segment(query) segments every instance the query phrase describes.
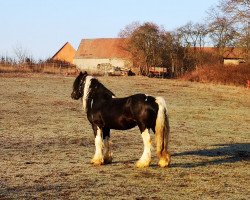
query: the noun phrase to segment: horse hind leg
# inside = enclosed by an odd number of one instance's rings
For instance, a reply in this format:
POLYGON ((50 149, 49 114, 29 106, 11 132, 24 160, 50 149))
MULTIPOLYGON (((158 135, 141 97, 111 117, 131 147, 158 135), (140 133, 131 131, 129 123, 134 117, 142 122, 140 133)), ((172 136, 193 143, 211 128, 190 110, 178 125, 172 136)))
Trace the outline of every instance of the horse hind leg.
POLYGON ((166 167, 170 165, 170 163, 171 159, 170 154, 168 150, 169 131, 170 130, 164 130, 162 134, 163 136, 163 138, 157 138, 158 137, 160 136, 156 136, 157 147, 157 154, 158 160, 159 158, 158 165, 161 167, 166 167))
MULTIPOLYGON (((91 161, 92 164, 96 165, 100 165, 104 164, 104 159, 102 151, 103 147, 102 130, 98 127, 97 126, 95 137, 95 153, 93 159, 91 161)), ((95 130, 94 131, 95 133, 95 130)))
POLYGON ((156 102, 159 106, 156 122, 155 131, 156 137, 157 151, 157 155, 159 160, 158 165, 161 167, 166 167, 170 165, 170 154, 168 150, 169 136, 170 130, 169 121, 166 104, 164 99, 160 97, 156 97, 156 102))
POLYGON ((143 139, 144 149, 143 153, 140 159, 137 161, 136 166, 136 167, 141 168, 148 167, 150 165, 151 161, 151 140, 150 136, 149 129, 145 129, 142 133, 142 135, 141 133, 143 139))
POLYGON ((158 160, 158 165, 161 167, 166 167, 170 165, 170 163, 171 159, 170 154, 168 150, 169 136, 169 123, 167 118, 166 116, 165 123, 166 123, 162 130, 156 130, 156 136, 157 150, 157 154, 159 161, 158 160))

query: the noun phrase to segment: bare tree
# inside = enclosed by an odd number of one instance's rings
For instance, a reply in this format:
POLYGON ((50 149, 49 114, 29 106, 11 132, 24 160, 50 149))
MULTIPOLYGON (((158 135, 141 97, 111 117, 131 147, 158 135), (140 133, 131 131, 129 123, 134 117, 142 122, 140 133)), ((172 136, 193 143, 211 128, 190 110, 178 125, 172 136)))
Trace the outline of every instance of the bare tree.
MULTIPOLYGON (((168 32, 164 30, 165 29, 156 25, 157 24, 147 22, 141 25, 137 23, 134 23, 125 27, 118 36, 128 38, 127 50, 131 52, 133 59, 134 66, 140 69, 141 74, 148 75, 150 67, 162 67, 167 68, 168 75, 171 77, 177 77, 188 71, 192 70, 194 66, 194 60, 191 56, 187 56, 187 53, 185 49, 182 44, 183 38, 181 35, 176 32, 168 32)), ((201 36, 197 36, 197 44, 201 44, 202 39, 201 36)))
POLYGON ((208 33, 207 28, 204 24, 198 23, 188 22, 187 24, 177 29, 177 33, 178 33, 183 45, 183 46, 188 47, 188 46, 193 47, 203 47, 205 44, 205 39, 208 33))
POLYGON ((237 22, 240 23, 246 24, 248 27, 247 23, 248 24, 250 17, 250 1, 248 0, 221 0, 219 6, 220 9, 225 13, 226 13, 237 22))
POLYGON ((245 52, 245 56, 250 63, 250 51, 249 53, 250 45, 250 0, 221 0, 219 5, 218 7, 224 12, 227 17, 232 19, 234 22, 234 26, 238 29, 240 34, 238 36, 237 46, 242 48, 245 52))
POLYGON ((170 77, 176 77, 181 76, 184 72, 185 74, 185 65, 188 63, 184 61, 185 55, 185 49, 182 45, 181 40, 177 32, 165 32, 163 36, 164 42, 164 49, 162 59, 163 57, 163 65, 166 66, 168 72, 170 77))
POLYGON ((127 38, 131 37, 131 36, 136 29, 137 29, 141 26, 139 22, 138 21, 134 21, 136 22, 132 22, 131 24, 126 25, 124 29, 123 29, 119 32, 118 36, 122 38, 127 38))
POLYGON ((134 65, 140 68, 140 72, 144 75, 148 75, 150 67, 158 66, 162 66, 163 62, 163 57, 162 57, 165 46, 164 45, 164 40, 162 39, 164 31, 160 27, 153 23, 147 22, 139 26, 138 22, 133 24, 126 26, 124 30, 121 31, 119 35, 123 37, 127 37, 129 39, 128 46, 129 51, 132 53, 134 65))
POLYGON ((185 49, 185 53, 184 56, 186 60, 195 65, 196 66, 189 65, 188 68, 195 68, 202 63, 202 55, 203 51, 201 51, 205 44, 205 40, 208 34, 208 32, 207 28, 204 24, 198 23, 188 22, 186 25, 182 26, 176 30, 176 32, 182 44, 185 49))
POLYGON ((23 46, 19 44, 17 44, 13 49, 15 55, 17 59, 17 62, 21 65, 31 65, 35 63, 35 62, 32 56, 29 54, 27 49, 23 48, 23 46))
POLYGON ((250 30, 250 0, 221 0, 217 6, 211 8, 208 12, 209 27, 210 33, 210 37, 216 47, 218 47, 220 54, 222 54, 225 47, 240 47, 246 51, 246 57, 250 58, 249 57, 250 38, 249 34, 250 30))
POLYGON ((222 56, 224 53, 227 47, 235 47, 238 39, 239 33, 237 29, 234 25, 234 21, 233 19, 228 17, 223 13, 219 10, 215 8, 211 8, 208 13, 208 22, 209 22, 208 26, 209 30, 209 35, 214 45, 218 50, 218 54, 222 56))
POLYGON ((19 63, 24 63, 26 58, 28 57, 27 54, 28 56, 27 50, 23 48, 20 44, 17 44, 13 49, 14 53, 17 58, 19 63))

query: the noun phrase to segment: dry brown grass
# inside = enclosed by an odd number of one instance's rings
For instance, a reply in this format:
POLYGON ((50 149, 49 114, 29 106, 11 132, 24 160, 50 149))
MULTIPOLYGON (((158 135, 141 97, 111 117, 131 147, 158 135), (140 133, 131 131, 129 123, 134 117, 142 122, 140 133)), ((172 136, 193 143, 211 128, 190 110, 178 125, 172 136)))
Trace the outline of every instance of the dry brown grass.
POLYGON ((158 167, 155 152, 154 152, 152 165, 145 169, 135 169, 134 164, 141 155, 143 147, 138 127, 128 131, 112 131, 111 139, 114 156, 114 162, 110 165, 95 167, 90 164, 90 160, 94 152, 94 140, 91 128, 82 110, 80 101, 73 101, 70 97, 74 77, 36 74, 25 74, 10 75, 0 74, 0 199, 249 199, 249 175, 249 160, 250 98, 249 100, 250 90, 240 87, 196 83, 174 80, 151 79, 143 77, 100 77, 100 80, 118 96, 125 96, 141 92, 166 98, 170 116, 171 133, 170 148, 173 155, 171 167, 163 169, 158 167))
POLYGON ((73 75, 74 75, 77 73, 77 69, 76 68, 72 66, 66 67, 61 67, 49 65, 41 65, 37 64, 32 66, 25 65, 21 66, 17 65, 10 66, 12 65, 0 65, 0 73, 39 73, 54 74, 73 75))
POLYGON ((238 66, 236 65, 229 65, 227 66, 223 65, 205 66, 198 69, 189 73, 185 74, 182 78, 184 80, 194 81, 198 82, 209 83, 215 83, 231 85, 236 85, 236 86, 240 85, 245 86, 247 82, 247 80, 250 80, 250 68, 249 64, 242 64, 238 66))

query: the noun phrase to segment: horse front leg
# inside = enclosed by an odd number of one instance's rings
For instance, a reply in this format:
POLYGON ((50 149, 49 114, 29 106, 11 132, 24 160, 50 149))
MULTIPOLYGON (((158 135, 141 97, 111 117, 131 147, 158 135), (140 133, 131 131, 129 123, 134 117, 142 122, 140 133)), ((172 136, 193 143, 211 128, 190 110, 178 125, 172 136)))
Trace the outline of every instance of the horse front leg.
POLYGON ((93 128, 95 136, 95 152, 94 156, 91 161, 92 164, 96 165, 100 165, 104 164, 104 159, 102 151, 103 147, 102 130, 97 126, 93 126, 93 128))
POLYGON ((110 129, 108 128, 103 128, 103 132, 104 144, 104 162, 105 164, 109 164, 112 163, 112 155, 110 143, 110 129))
POLYGON ((147 167, 150 165, 151 159, 151 140, 150 136, 149 129, 145 129, 142 133, 142 135, 141 133, 143 139, 144 149, 143 153, 140 159, 137 161, 136 166, 136 167, 140 168, 147 167))

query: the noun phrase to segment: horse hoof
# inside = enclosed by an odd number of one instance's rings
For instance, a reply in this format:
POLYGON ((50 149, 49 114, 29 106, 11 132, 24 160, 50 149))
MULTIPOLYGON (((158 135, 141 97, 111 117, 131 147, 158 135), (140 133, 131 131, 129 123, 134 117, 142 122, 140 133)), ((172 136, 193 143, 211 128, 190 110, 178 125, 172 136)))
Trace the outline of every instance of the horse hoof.
POLYGON ((96 165, 103 165, 104 164, 104 160, 101 158, 99 159, 93 159, 91 160, 91 164, 96 165))
POLYGON ((112 157, 108 157, 104 158, 104 164, 111 164, 112 162, 112 157))
POLYGON ((136 167, 139 168, 144 168, 149 166, 150 165, 150 161, 146 162, 145 161, 143 162, 139 160, 139 161, 136 162, 136 167))
POLYGON ((161 159, 160 161, 159 159, 158 166, 159 166, 163 168, 166 167, 168 167, 170 163, 167 161, 163 159, 161 159))

